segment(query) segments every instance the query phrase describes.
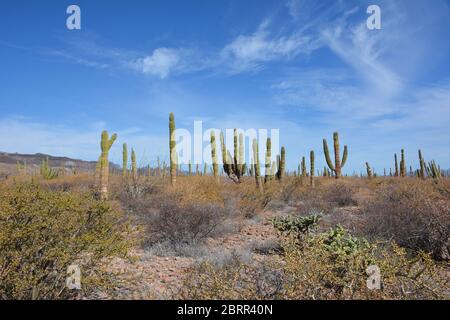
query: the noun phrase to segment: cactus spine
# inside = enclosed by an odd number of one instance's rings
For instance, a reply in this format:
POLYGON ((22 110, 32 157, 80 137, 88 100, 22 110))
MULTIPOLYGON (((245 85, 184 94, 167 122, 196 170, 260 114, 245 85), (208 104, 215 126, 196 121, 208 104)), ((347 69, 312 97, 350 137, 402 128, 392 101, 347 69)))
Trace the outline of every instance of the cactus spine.
POLYGON ((313 189, 315 186, 314 173, 314 150, 310 151, 310 184, 313 189))
POLYGON ((326 139, 323 139, 323 147, 326 160, 327 163, 329 167, 335 174, 335 178, 338 179, 341 175, 341 170, 344 166, 346 162, 348 154, 348 150, 346 145, 344 146, 344 150, 342 158, 342 162, 340 157, 339 142, 339 137, 338 132, 334 132, 333 135, 334 147, 335 161, 334 166, 331 160, 327 143, 326 139))
POLYGON ((104 130, 101 136, 101 141, 100 176, 100 198, 103 200, 107 200, 108 196, 109 169, 109 162, 108 158, 109 156, 109 152, 113 144, 117 138, 117 134, 113 134, 110 138, 108 132, 104 130))
POLYGON ((125 180, 127 176, 128 158, 128 152, 127 145, 125 142, 123 145, 123 157, 122 172, 122 176, 123 180, 125 180))
POLYGON ((177 165, 176 160, 177 156, 176 151, 175 127, 175 121, 173 111, 169 116, 169 137, 170 159, 170 166, 171 186, 175 185, 176 181, 176 177, 177 165))
POLYGON ((213 165, 213 174, 216 179, 218 179, 219 171, 218 173, 219 169, 217 154, 216 143, 215 133, 212 129, 211 134, 211 153, 213 165))
POLYGON ((271 139, 267 137, 266 148, 265 169, 265 177, 264 182, 267 183, 271 180, 271 139))
POLYGON ((276 174, 277 179, 281 181, 283 180, 285 173, 285 149, 284 145, 281 149, 281 156, 277 157, 278 165, 277 164, 278 170, 276 174))

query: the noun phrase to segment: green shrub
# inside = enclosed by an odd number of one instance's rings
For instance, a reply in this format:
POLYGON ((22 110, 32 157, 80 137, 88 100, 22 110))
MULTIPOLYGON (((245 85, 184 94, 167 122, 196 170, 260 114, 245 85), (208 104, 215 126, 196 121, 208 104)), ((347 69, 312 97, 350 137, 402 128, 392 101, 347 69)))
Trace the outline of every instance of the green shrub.
POLYGON ((95 200, 91 195, 51 191, 33 183, 20 183, 9 187, 3 186, 0 191, 0 295, 1 299, 63 299, 84 296, 108 286, 108 275, 103 268, 111 256, 125 256, 129 246, 123 236, 127 226, 118 210, 113 209, 108 203, 95 200), (73 264, 78 265, 81 271, 81 291, 66 289, 67 267, 73 264))
POLYGON ((276 217, 269 220, 272 225, 280 232, 285 235, 291 235, 300 240, 305 235, 309 234, 317 225, 322 215, 309 215, 304 217, 294 217, 290 216, 284 217, 276 217))
POLYGON ((327 232, 307 235, 300 241, 291 234, 280 239, 283 245, 282 254, 262 261, 257 260, 252 263, 244 263, 236 259, 231 263, 217 267, 210 263, 206 262, 192 268, 180 292, 181 297, 187 299, 316 299, 322 300, 335 299, 430 299, 434 298, 443 299, 447 297, 448 278, 445 269, 434 262, 429 255, 422 252, 412 259, 408 257, 405 250, 394 244, 382 247, 354 237, 340 226, 327 232), (369 276, 366 271, 368 266, 376 266, 380 269, 381 288, 373 290, 369 289, 367 285, 369 276))

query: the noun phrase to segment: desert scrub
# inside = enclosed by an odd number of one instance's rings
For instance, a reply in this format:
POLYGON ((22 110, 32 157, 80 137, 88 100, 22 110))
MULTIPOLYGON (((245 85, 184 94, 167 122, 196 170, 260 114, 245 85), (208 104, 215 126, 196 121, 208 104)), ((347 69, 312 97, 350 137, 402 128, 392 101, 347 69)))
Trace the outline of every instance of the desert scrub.
POLYGON ((422 250, 431 253, 437 259, 449 259, 450 218, 448 203, 448 196, 444 197, 436 190, 435 186, 425 181, 402 181, 402 183, 393 183, 382 186, 377 190, 374 198, 366 203, 363 208, 364 218, 363 231, 369 238, 392 239, 398 244, 415 252, 422 250))
POLYGON ((290 216, 284 217, 276 217, 269 220, 273 227, 283 235, 292 236, 300 241, 305 235, 309 235, 309 233, 315 229, 322 215, 308 215, 310 216, 298 217, 294 217, 290 216))
MULTIPOLYGON (((224 222, 228 217, 228 211, 222 207, 215 204, 191 203, 185 204, 179 201, 178 196, 166 194, 152 197, 150 202, 142 205, 137 213, 138 220, 144 227, 145 231, 143 244, 145 248, 160 247, 163 245, 166 249, 165 254, 175 253, 185 255, 187 246, 195 247, 202 244, 206 238, 215 236, 219 234, 223 231, 224 222)), ((192 252, 196 250, 188 250, 192 252)))
POLYGON ((422 252, 413 259, 408 258, 405 250, 393 244, 384 247, 353 236, 340 226, 326 232, 306 235, 300 242, 297 236, 289 235, 281 236, 280 241, 283 248, 280 255, 274 255, 260 262, 244 263, 238 257, 229 263, 219 266, 206 262, 194 266, 185 280, 180 294, 181 298, 204 299, 422 299, 445 298, 448 285, 445 269, 434 263, 430 256, 422 252), (381 275, 381 288, 377 290, 367 289, 367 266, 378 265, 381 275))
POLYGON ((0 297, 4 299, 65 299, 86 296, 97 290, 101 290, 109 286, 108 274, 102 270, 109 257, 125 257, 129 246, 124 236, 128 228, 119 211, 112 208, 108 203, 95 200, 90 194, 80 194, 57 191, 50 191, 36 184, 23 183, 0 188, 0 297), (66 290, 67 267, 73 264, 78 265, 81 270, 81 291, 66 290))

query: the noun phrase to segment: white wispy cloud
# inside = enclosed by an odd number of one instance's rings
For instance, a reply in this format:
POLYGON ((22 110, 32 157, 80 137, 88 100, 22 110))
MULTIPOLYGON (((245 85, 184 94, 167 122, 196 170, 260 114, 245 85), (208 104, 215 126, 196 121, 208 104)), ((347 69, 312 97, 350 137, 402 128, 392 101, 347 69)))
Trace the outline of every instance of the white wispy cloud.
POLYGON ((286 59, 290 59, 301 53, 309 53, 318 46, 311 38, 300 33, 294 33, 287 35, 276 36, 272 35, 268 29, 270 24, 268 21, 264 21, 253 34, 247 35, 240 35, 224 47, 221 52, 221 58, 230 64, 232 71, 237 73, 245 71, 252 71, 260 68, 263 62, 273 61, 286 59))

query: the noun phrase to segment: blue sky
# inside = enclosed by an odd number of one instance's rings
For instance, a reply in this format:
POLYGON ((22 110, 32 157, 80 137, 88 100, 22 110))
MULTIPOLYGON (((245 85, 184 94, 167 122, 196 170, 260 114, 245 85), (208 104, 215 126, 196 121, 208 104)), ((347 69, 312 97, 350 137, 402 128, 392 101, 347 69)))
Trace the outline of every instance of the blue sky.
POLYGON ((393 153, 405 148, 407 163, 417 167, 417 149, 421 148, 427 160, 435 159, 444 167, 450 167, 450 1, 426 1, 319 1, 315 0, 259 1, 192 0, 188 1, 98 0, 80 1, 18 1, 2 2, 0 14, 0 151, 31 153, 40 152, 92 160, 100 153, 98 141, 102 128, 119 134, 119 138, 111 153, 112 159, 120 164, 121 142, 127 142, 136 149, 141 164, 154 163, 157 156, 168 159, 168 112, 174 111, 178 127, 192 130, 194 120, 203 120, 205 128, 280 128, 280 144, 286 145, 288 168, 295 169, 300 157, 315 149, 318 169, 323 167, 322 139, 332 140, 332 131, 339 131, 342 145, 349 145, 349 159, 344 171, 348 173, 363 171, 366 160, 379 172, 393 165, 393 153), (82 30, 66 30, 66 9, 72 3, 81 7, 82 30), (367 8, 371 3, 381 7, 382 30, 367 30, 367 8))

